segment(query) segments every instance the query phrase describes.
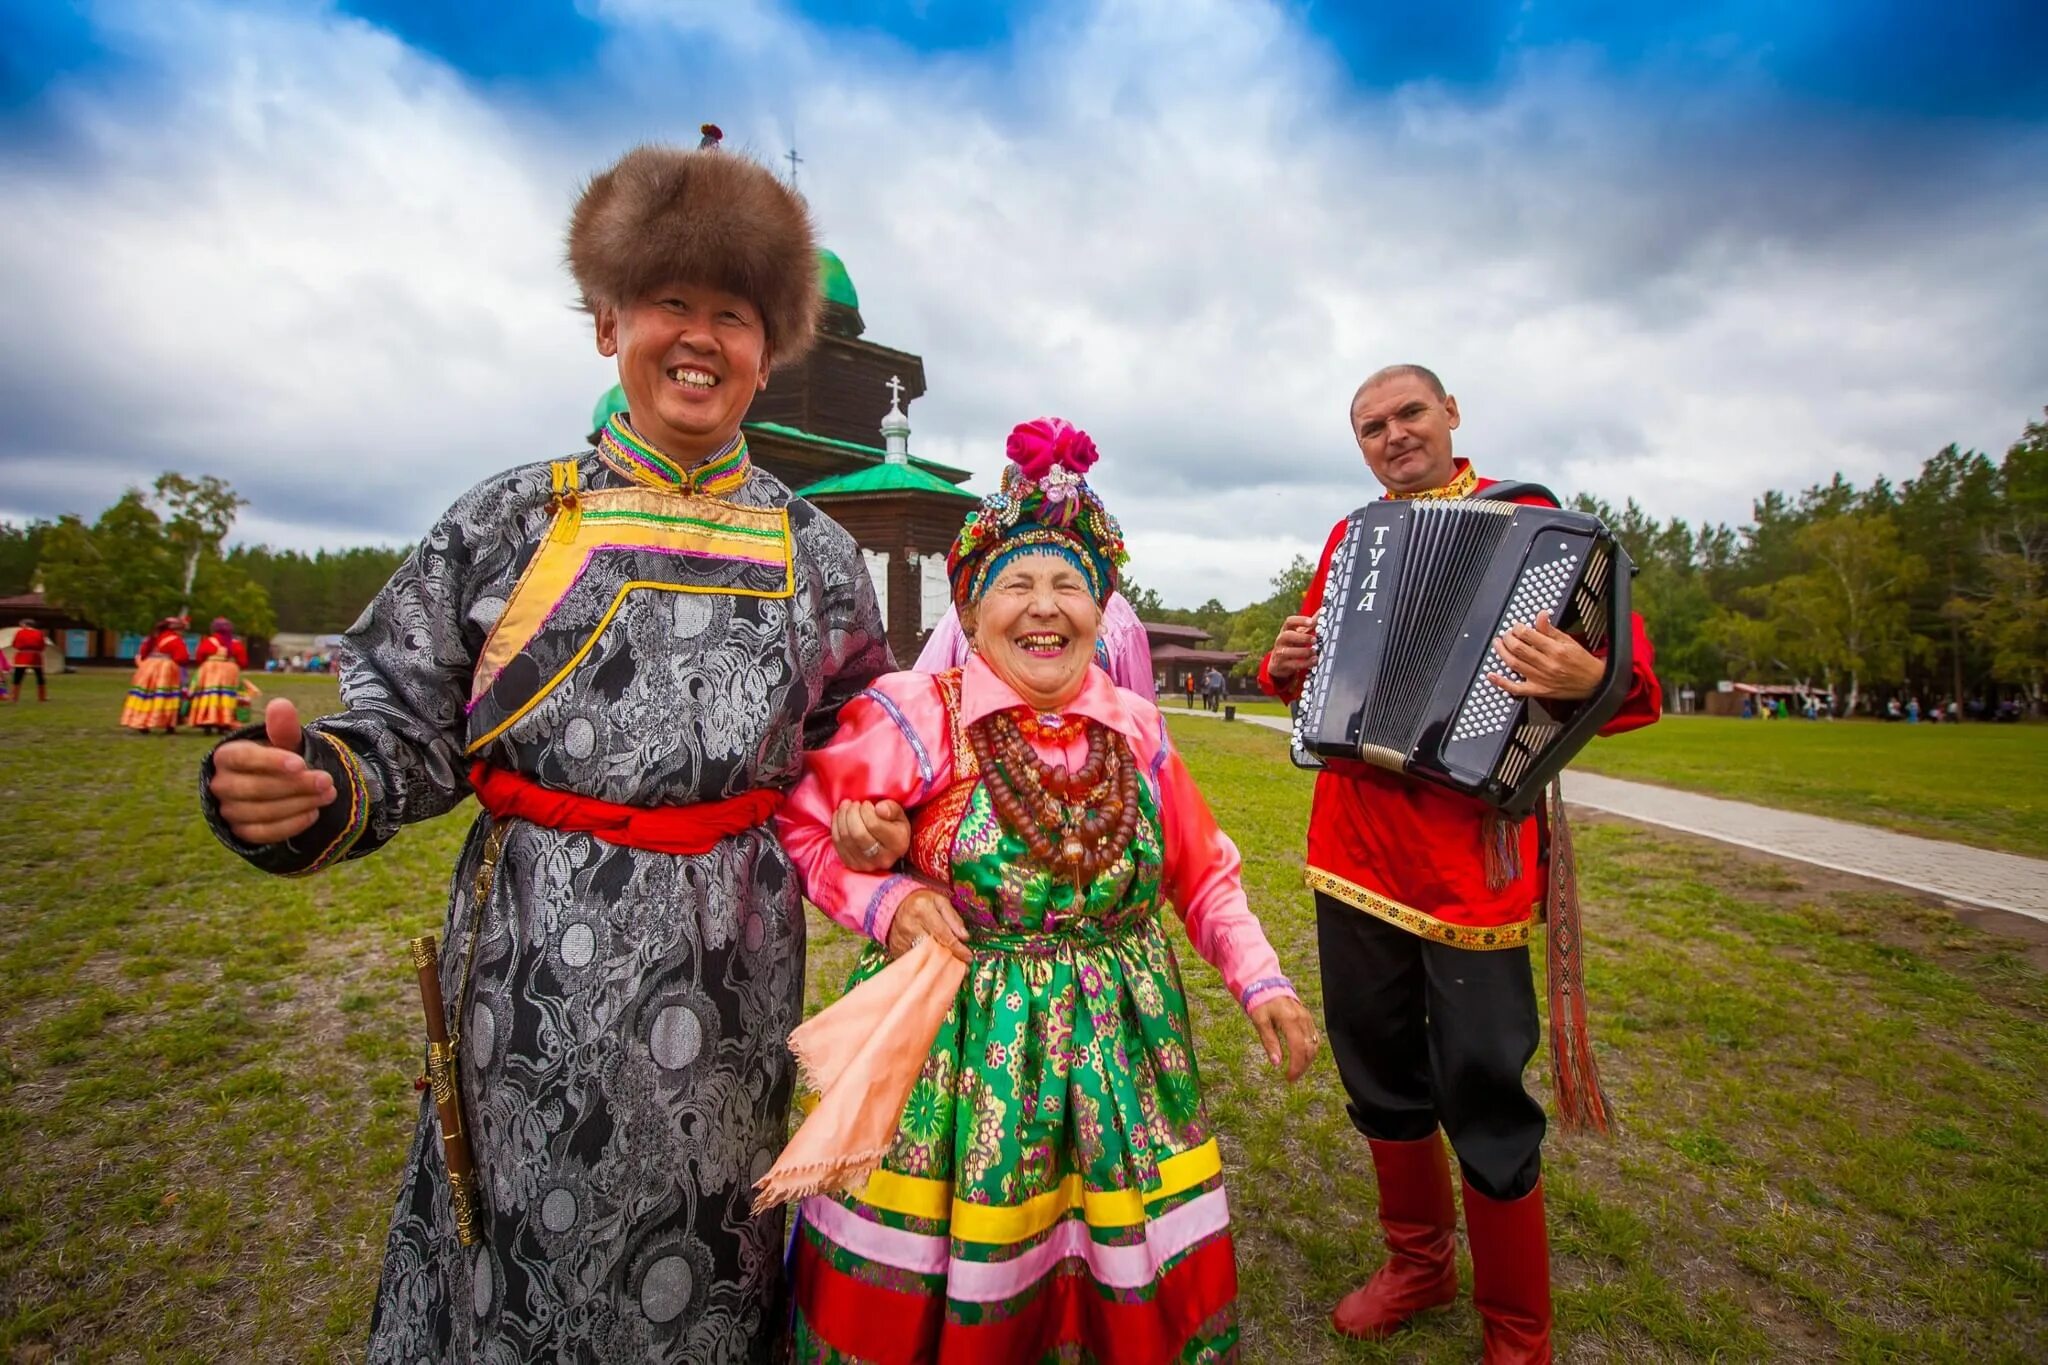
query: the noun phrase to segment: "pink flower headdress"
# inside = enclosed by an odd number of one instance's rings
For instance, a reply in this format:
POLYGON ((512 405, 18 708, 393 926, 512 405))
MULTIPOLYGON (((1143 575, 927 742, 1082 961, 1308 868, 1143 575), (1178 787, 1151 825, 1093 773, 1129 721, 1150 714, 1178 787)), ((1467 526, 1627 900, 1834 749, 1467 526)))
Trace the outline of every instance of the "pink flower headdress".
POLYGON ((1105 602, 1116 589, 1122 565, 1129 559, 1120 528, 1084 478, 1100 457, 1089 435, 1063 419, 1047 417, 1017 425, 1005 444, 1010 463, 1003 472, 1000 488, 968 516, 948 556, 948 571, 956 604, 965 607, 978 598, 1004 562, 1019 552, 1053 552, 1069 557, 1086 576, 1097 602, 1105 602))

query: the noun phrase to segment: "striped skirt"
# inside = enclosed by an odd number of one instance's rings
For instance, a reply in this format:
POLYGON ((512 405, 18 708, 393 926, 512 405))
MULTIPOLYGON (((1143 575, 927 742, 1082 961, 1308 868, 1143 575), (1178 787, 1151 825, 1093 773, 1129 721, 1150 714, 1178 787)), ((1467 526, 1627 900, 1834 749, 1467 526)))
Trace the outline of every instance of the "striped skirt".
POLYGON ((1236 1360, 1236 1270, 1220 1156, 1202 1114, 1178 972, 1155 922, 1101 943, 1067 946, 1051 961, 980 954, 904 1111, 896 1146, 859 1191, 804 1200, 791 1246, 795 1361, 1004 1365, 1009 1362, 1211 1362, 1236 1360))
POLYGON ((174 660, 157 654, 140 661, 135 670, 120 722, 125 727, 140 730, 174 730, 178 724, 179 711, 184 698, 181 670, 174 660))
POLYGON ((237 724, 237 707, 240 700, 241 670, 233 660, 215 656, 198 666, 192 681, 189 723, 195 726, 231 728, 237 724))

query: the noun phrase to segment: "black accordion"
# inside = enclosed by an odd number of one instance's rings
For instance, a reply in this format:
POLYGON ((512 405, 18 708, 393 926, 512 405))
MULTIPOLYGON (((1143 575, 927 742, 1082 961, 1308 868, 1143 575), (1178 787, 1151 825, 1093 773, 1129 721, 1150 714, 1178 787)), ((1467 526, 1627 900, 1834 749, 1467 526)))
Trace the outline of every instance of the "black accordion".
POLYGON ((1454 501, 1380 501, 1354 511, 1332 556, 1316 624, 1317 653, 1293 712, 1293 755, 1300 766, 1321 767, 1328 758, 1360 760, 1473 796, 1513 817, 1532 810, 1550 780, 1618 709, 1631 686, 1630 561, 1598 518, 1571 511, 1479 498, 1454 501), (1531 624, 1541 612, 1596 652, 1605 648, 1606 672, 1594 696, 1553 713, 1542 701, 1513 697, 1488 680, 1489 672, 1520 678, 1493 651, 1494 641, 1513 624, 1531 624))

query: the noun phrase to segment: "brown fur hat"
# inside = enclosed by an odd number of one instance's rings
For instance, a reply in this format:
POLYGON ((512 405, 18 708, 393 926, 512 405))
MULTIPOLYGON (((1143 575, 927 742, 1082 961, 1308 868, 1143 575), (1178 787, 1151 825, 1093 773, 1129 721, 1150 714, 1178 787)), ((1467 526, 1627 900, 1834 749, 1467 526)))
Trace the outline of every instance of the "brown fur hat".
POLYGON ((635 148, 589 182, 572 213, 567 240, 567 261, 581 291, 584 309, 625 304, 664 284, 677 281, 709 285, 752 300, 761 313, 772 360, 780 367, 800 359, 813 344, 821 301, 817 247, 804 199, 760 165, 733 152, 646 145, 635 148))

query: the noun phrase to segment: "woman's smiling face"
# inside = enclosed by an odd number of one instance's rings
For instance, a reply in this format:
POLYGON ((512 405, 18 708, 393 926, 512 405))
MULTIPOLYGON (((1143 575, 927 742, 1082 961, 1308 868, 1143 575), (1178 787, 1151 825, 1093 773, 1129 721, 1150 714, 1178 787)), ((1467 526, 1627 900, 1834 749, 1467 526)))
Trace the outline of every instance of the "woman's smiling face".
POLYGON ((1057 712, 1078 696, 1094 658, 1102 614, 1081 571, 1068 559, 1056 553, 1023 554, 1007 563, 968 613, 967 629, 979 653, 995 673, 1034 711, 1057 712))

